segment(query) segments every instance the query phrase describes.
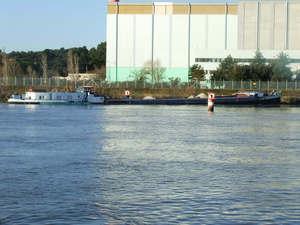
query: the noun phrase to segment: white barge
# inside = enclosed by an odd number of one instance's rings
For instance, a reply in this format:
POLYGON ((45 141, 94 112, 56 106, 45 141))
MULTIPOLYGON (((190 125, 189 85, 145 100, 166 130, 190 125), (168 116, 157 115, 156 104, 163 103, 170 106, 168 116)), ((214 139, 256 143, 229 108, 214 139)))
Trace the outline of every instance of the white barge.
POLYGON ((92 91, 92 87, 84 87, 79 89, 75 92, 36 92, 31 90, 26 92, 25 94, 19 95, 13 95, 8 99, 8 103, 13 104, 104 104, 105 100, 105 98, 106 97, 97 95, 92 91))

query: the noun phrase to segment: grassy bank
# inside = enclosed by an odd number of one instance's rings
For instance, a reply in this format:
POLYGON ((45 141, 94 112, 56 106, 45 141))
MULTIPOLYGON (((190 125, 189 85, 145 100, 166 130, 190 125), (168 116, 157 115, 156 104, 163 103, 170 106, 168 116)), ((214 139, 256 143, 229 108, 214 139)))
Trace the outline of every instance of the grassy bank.
MULTIPOLYGON (((146 96, 152 96, 156 98, 185 98, 193 95, 195 96, 201 93, 207 93, 211 90, 189 87, 177 87, 173 88, 139 88, 132 90, 130 90, 133 98, 142 98, 146 96)), ((300 91, 282 91, 282 104, 293 104, 300 105, 300 91)), ((96 92, 99 94, 112 97, 113 98, 123 98, 125 89, 121 88, 95 88, 96 92)), ((15 93, 23 93, 27 90, 25 88, 5 87, 0 87, 0 102, 6 102, 9 97, 10 96, 15 93)), ((230 95, 237 91, 229 90, 212 90, 217 95, 230 95)), ((66 88, 54 89, 57 91, 74 91, 74 88, 66 88)), ((40 90, 34 90, 37 91, 51 91, 45 88, 40 90)))

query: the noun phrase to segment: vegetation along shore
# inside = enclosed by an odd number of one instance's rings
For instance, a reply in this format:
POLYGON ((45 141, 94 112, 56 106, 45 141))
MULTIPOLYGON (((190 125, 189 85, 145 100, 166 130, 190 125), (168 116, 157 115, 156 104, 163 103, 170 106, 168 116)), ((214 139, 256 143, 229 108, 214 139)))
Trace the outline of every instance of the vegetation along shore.
POLYGON ((208 76, 201 66, 195 64, 190 67, 189 82, 182 82, 178 77, 166 78, 165 73, 165 69, 158 63, 151 69, 145 64, 144 68, 136 71, 132 71, 131 83, 128 87, 128 82, 110 84, 106 82, 106 74, 105 70, 106 60, 106 43, 104 42, 95 47, 90 49, 84 47, 65 49, 64 48, 53 50, 47 49, 43 51, 33 52, 14 52, 6 53, 4 50, 0 51, 0 101, 5 102, 12 93, 22 93, 29 89, 49 91, 50 90, 67 91, 71 91, 80 86, 85 85, 95 86, 97 93, 115 98, 122 98, 126 89, 130 89, 131 93, 134 98, 141 98, 147 96, 152 96, 158 98, 184 98, 213 90, 218 95, 229 95, 239 90, 256 90, 270 92, 274 89, 282 92, 282 104, 300 104, 300 70, 292 71, 289 66, 292 63, 288 55, 280 53, 276 59, 267 60, 258 50, 249 64, 244 64, 229 56, 221 61, 219 68, 208 76))

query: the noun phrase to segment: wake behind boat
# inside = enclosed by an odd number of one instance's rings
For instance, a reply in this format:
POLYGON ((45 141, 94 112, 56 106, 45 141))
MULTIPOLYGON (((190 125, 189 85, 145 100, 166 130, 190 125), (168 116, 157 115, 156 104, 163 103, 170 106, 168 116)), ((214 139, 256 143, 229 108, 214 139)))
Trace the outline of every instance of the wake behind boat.
POLYGON ((75 92, 38 92, 30 90, 25 93, 26 94, 20 95, 13 95, 8 99, 8 103, 13 104, 104 104, 105 99, 104 96, 100 96, 95 94, 93 91, 92 87, 88 86, 82 88, 80 88, 75 92))

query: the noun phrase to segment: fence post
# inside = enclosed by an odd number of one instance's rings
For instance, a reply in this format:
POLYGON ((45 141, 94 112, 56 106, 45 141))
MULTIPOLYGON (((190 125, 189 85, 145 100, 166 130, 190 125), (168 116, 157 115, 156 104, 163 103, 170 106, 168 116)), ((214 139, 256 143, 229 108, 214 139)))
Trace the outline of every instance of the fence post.
POLYGON ((269 92, 270 86, 270 81, 268 79, 267 84, 267 92, 269 92))
POLYGON ((259 91, 261 91, 261 81, 259 79, 259 91))
POLYGON ((24 76, 23 79, 23 87, 26 87, 26 81, 24 76))
POLYGON ((231 87, 232 85, 232 90, 234 90, 234 82, 233 79, 231 83, 232 83, 231 87))
POLYGON ((288 81, 286 79, 286 92, 288 89, 288 81))
POLYGON ((14 80, 14 86, 17 87, 17 79, 15 75, 14 80))
POLYGON ((250 79, 250 84, 249 87, 251 91, 252 89, 252 81, 250 79))
POLYGON ((241 89, 243 89, 243 80, 241 80, 241 89))
POLYGON ((279 83, 277 79, 277 88, 275 89, 279 90, 279 83))
POLYGON ((295 90, 297 90, 297 80, 295 80, 295 90))

